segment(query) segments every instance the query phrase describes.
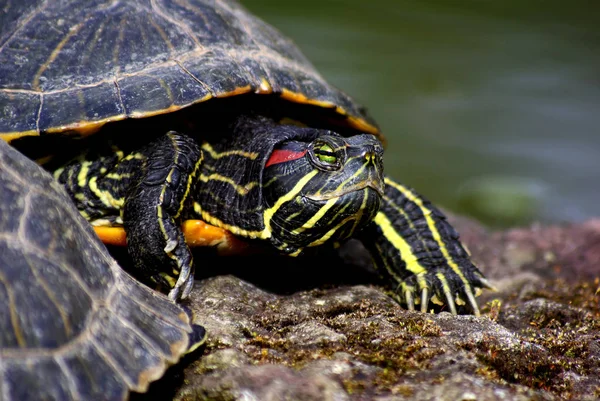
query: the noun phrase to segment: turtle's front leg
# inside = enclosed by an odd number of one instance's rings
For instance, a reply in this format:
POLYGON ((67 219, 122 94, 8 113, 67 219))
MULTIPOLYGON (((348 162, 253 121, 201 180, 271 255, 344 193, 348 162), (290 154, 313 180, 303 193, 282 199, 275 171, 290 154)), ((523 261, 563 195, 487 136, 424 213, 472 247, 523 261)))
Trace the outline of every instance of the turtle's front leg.
MULTIPOLYGON (((172 131, 143 148, 138 156, 145 160, 142 170, 137 172, 138 178, 126 194, 123 215, 123 221, 127 236, 128 249, 137 268, 154 281, 170 288, 169 299, 178 300, 187 297, 192 289, 194 274, 192 255, 180 227, 182 213, 189 197, 196 184, 198 170, 202 160, 202 153, 195 140, 187 136, 172 131)), ((135 153, 129 157, 136 157, 135 153)))
POLYGON ((473 313, 479 316, 479 310, 475 297, 480 288, 491 287, 483 275, 471 261, 467 252, 460 243, 458 234, 439 210, 413 190, 385 177, 385 191, 380 210, 373 221, 360 235, 361 240, 372 254, 378 272, 389 283, 392 294, 397 300, 407 305, 409 309, 414 309, 415 302, 420 303, 422 312, 427 311, 430 299, 433 303, 441 304, 445 303, 453 314, 457 314, 456 305, 468 303, 473 313), (420 299, 414 296, 420 291, 420 299))

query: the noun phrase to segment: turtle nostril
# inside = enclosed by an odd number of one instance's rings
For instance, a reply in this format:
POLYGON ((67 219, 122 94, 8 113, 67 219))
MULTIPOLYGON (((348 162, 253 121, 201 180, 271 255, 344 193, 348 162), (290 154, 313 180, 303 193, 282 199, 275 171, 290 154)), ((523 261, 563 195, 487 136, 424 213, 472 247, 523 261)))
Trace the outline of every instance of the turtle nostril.
POLYGON ((364 154, 365 160, 369 163, 376 165, 377 164, 377 160, 379 156, 378 152, 372 147, 370 147, 370 148, 366 150, 364 154))

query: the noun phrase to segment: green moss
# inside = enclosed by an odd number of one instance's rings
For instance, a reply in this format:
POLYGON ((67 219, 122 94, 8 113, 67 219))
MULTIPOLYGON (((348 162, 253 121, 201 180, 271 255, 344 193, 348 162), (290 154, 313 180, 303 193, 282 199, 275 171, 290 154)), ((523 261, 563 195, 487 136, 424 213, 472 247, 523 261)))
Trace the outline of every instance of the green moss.
POLYGON ((526 301, 536 299, 546 299, 552 302, 524 306, 521 299, 517 305, 506 302, 504 312, 521 318, 519 334, 523 340, 518 347, 510 347, 491 341, 483 341, 478 354, 483 361, 496 370, 501 377, 508 381, 522 384, 535 389, 542 389, 558 394, 566 399, 577 395, 573 393, 573 383, 565 379, 567 371, 582 376, 594 377, 597 366, 591 366, 589 351, 591 342, 600 341, 600 316, 599 299, 595 293, 596 287, 593 283, 568 284, 560 279, 547 284, 544 288, 528 294, 526 301), (585 342, 581 337, 586 336, 585 342))
POLYGON ((397 311, 382 312, 381 304, 372 305, 367 299, 355 304, 333 305, 313 314, 310 319, 346 336, 346 340, 316 345, 295 344, 285 338, 293 326, 303 322, 303 319, 287 316, 282 318, 280 314, 265 315, 260 318, 260 323, 265 329, 262 335, 248 335, 249 339, 243 350, 258 363, 279 363, 295 368, 302 368, 306 363, 319 359, 327 359, 337 352, 344 352, 367 364, 381 368, 379 372, 367 381, 363 378, 346 380, 343 384, 348 393, 356 393, 368 388, 387 390, 398 383, 399 379, 408 370, 426 370, 430 359, 445 352, 431 345, 429 338, 435 338, 442 335, 441 329, 426 315, 414 313, 397 316, 397 311), (384 322, 387 328, 381 329, 384 322), (382 333, 386 333, 386 337, 382 337, 382 333), (396 328, 390 330, 390 325, 396 328))
POLYGON ((366 388, 368 388, 369 383, 364 380, 342 380, 342 384, 347 393, 350 395, 363 392, 366 388))
MULTIPOLYGON (((256 329, 244 331, 247 341, 241 346, 243 351, 255 364, 276 363, 298 369, 315 360, 330 359, 337 353, 349 353, 353 359, 378 368, 367 377, 358 369, 344 375, 343 386, 349 394, 359 394, 366 391, 411 396, 415 387, 402 383, 407 372, 427 372, 432 359, 447 352, 439 345, 438 338, 444 334, 431 315, 406 312, 399 313, 397 308, 389 307, 378 300, 363 300, 352 303, 328 301, 320 307, 311 306, 311 310, 281 313, 280 299, 267 304, 268 313, 256 317, 256 329), (298 325, 312 321, 344 335, 346 339, 327 342, 303 344, 288 338, 298 325)), ((531 303, 524 307, 522 299, 508 297, 488 303, 484 309, 491 320, 502 323, 504 314, 511 314, 517 317, 517 334, 521 341, 509 342, 495 336, 489 336, 475 344, 465 342, 462 346, 465 350, 474 352, 485 365, 474 372, 489 381, 500 383, 518 383, 534 389, 542 389, 566 398, 576 396, 568 372, 590 377, 598 366, 591 366, 589 342, 600 341, 600 317, 599 298, 596 293, 597 283, 568 284, 557 280, 534 292, 529 293, 527 300, 543 298, 571 307, 556 306, 552 303, 531 303), (581 341, 582 335, 586 335, 586 341, 581 341)), ((437 381, 444 381, 446 376, 440 376, 437 381)))

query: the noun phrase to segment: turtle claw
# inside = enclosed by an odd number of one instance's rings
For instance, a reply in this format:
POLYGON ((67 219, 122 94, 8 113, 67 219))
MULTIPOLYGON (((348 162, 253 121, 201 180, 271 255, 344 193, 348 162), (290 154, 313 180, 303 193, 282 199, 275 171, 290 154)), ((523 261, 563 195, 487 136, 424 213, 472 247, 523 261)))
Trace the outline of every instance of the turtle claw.
POLYGON ((480 316, 481 314, 477 299, 483 288, 493 288, 486 279, 471 280, 470 285, 458 280, 449 272, 438 273, 412 277, 397 286, 403 289, 392 292, 399 295, 393 297, 399 302, 403 304, 407 309, 412 311, 416 310, 416 305, 420 305, 419 310, 423 313, 427 313, 431 303, 434 309, 438 310, 445 307, 447 311, 454 315, 461 314, 468 311, 475 316, 480 316))
MULTIPOLYGON (((413 288, 414 303, 419 303, 419 296, 417 292, 421 293, 420 311, 426 312, 431 305, 437 311, 442 307, 454 314, 463 313, 480 314, 475 298, 483 288, 494 288, 483 276, 460 241, 459 234, 448 221, 445 215, 425 198, 412 189, 388 177, 384 177, 385 194, 382 198, 379 210, 374 220, 361 231, 358 238, 371 253, 377 269, 389 287, 413 288)), ((402 302, 408 302, 408 297, 404 294, 398 294, 402 302)))
POLYGON ((494 286, 486 279, 482 277, 479 277, 479 282, 482 286, 483 287, 489 289, 493 291, 498 291, 498 289, 494 286))
POLYGON ((413 291, 410 289, 406 289, 404 293, 405 298, 408 309, 408 310, 413 311, 415 310, 415 305, 413 295, 413 291))
POLYGON ((421 312, 426 314, 429 303, 429 291, 427 287, 423 287, 421 291, 421 312))
POLYGON ((178 277, 177 281, 175 285, 170 291, 168 295, 169 299, 173 301, 178 301, 184 299, 188 297, 192 289, 194 280, 193 268, 191 264, 185 264, 178 277))
POLYGON ((193 273, 189 279, 188 279, 184 285, 182 293, 181 299, 186 299, 190 294, 192 290, 194 282, 193 273))
POLYGON ((470 288, 465 288, 465 293, 468 299, 469 303, 474 315, 476 316, 480 316, 480 313, 479 308, 474 295, 470 288))
POLYGON ((454 315, 457 315, 457 311, 455 302, 453 296, 449 287, 445 286, 443 286, 443 290, 446 301, 451 313, 454 315))
POLYGON ((180 300, 179 296, 181 291, 181 288, 179 287, 175 287, 171 289, 168 294, 168 297, 171 301, 176 302, 179 298, 180 300))

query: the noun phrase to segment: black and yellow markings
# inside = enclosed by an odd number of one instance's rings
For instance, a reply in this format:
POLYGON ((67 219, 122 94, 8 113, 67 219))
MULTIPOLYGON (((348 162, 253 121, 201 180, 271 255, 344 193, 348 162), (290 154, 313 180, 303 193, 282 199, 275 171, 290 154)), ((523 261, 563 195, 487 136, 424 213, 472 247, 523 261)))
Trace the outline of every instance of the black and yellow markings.
POLYGON ((314 169, 299 180, 293 188, 287 193, 278 198, 274 205, 269 208, 265 209, 263 213, 263 219, 264 223, 263 238, 270 238, 272 234, 272 219, 276 212, 286 203, 294 199, 302 190, 306 185, 309 182, 319 173, 320 170, 314 169))
MULTIPOLYGON (((352 228, 351 232, 355 232, 356 228, 360 222, 362 218, 367 205, 368 196, 367 191, 369 190, 365 188, 362 192, 363 192, 363 200, 361 204, 360 208, 357 212, 342 219, 339 223, 333 226, 323 235, 314 241, 307 245, 308 248, 313 247, 319 246, 323 244, 329 240, 338 230, 346 225, 350 221, 354 220, 353 228, 352 228)), ((341 209, 337 210, 335 215, 329 221, 334 221, 338 216, 343 214, 346 209, 350 205, 346 204, 341 209)), ((314 221, 313 225, 319 220, 319 219, 314 221)), ((312 221, 316 215, 311 219, 312 221)))
POLYGON ((300 226, 292 230, 292 234, 299 235, 308 230, 314 227, 317 222, 321 221, 324 216, 337 202, 337 198, 331 198, 309 219, 300 226))
MULTIPOLYGON (((362 174, 370 161, 366 162, 350 176, 339 184, 335 189, 324 195, 321 192, 326 189, 326 185, 314 194, 310 195, 310 198, 315 199, 327 199, 326 203, 307 221, 301 226, 291 232, 295 234, 300 234, 306 230, 311 228, 324 217, 327 212, 336 204, 339 199, 337 195, 348 189, 348 183, 353 181, 354 179, 362 174)), ((351 216, 341 223, 332 228, 334 230, 327 233, 320 239, 312 243, 309 247, 323 244, 326 240, 330 238, 337 229, 344 225, 348 220, 353 219, 359 220, 359 216, 351 216)), ((365 189, 364 196, 365 194, 359 213, 362 213, 366 207, 367 189, 365 189)), ((335 220, 335 219, 339 213, 343 212, 343 210, 339 210, 331 220, 335 220)), ((347 204, 343 209, 348 206, 347 204)))
POLYGON ((96 162, 92 161, 82 161, 82 162, 79 167, 79 169, 77 173, 77 177, 76 181, 79 188, 84 188, 87 186, 88 180, 88 176, 90 172, 90 167, 96 162))
MULTIPOLYGON (((410 272, 415 276, 419 290, 421 291, 421 299, 413 300, 414 287, 406 284, 403 278, 398 275, 394 266, 391 266, 386 258, 382 256, 383 265, 386 270, 396 281, 400 283, 401 290, 406 300, 409 309, 413 310, 415 303, 421 303, 421 312, 426 312, 429 300, 429 295, 430 289, 425 277, 428 269, 420 263, 418 256, 414 254, 412 245, 398 232, 385 214, 380 211, 376 216, 374 221, 380 228, 384 236, 393 247, 397 249, 406 270, 410 272)), ((393 203, 388 197, 383 198, 394 208, 395 212, 399 213, 409 225, 411 231, 416 230, 410 218, 403 209, 393 203)), ((442 274, 441 286, 447 286, 444 289, 445 293, 449 293, 449 288, 445 279, 442 274)), ((384 249, 378 246, 377 250, 380 255, 384 255, 384 249)), ((436 299, 432 297, 432 302, 438 303, 436 299)))
MULTIPOLYGON (((202 152, 201 152, 199 157, 195 164, 194 168, 192 172, 187 179, 186 186, 186 190, 185 188, 184 194, 180 202, 179 207, 174 217, 174 218, 178 219, 181 214, 185 205, 185 202, 188 198, 194 182, 195 178, 198 174, 201 165, 204 159, 202 152)), ((167 182, 172 183, 173 170, 172 169, 167 178, 167 182)))
MULTIPOLYGON (((211 144, 207 142, 202 144, 201 149, 207 157, 207 159, 201 169, 211 174, 199 173, 199 181, 206 183, 210 181, 217 181, 225 183, 229 185, 241 196, 246 196, 255 188, 260 184, 256 181, 252 181, 244 184, 240 184, 230 177, 217 173, 211 163, 212 161, 224 158, 235 157, 240 157, 255 160, 259 157, 259 153, 255 152, 251 152, 241 149, 232 149, 222 152, 215 150, 211 144)), ((202 217, 203 220, 210 224, 232 232, 233 234, 253 239, 264 239, 263 231, 247 230, 241 227, 229 224, 216 217, 204 210, 199 202, 194 202, 193 207, 195 213, 202 217)))
MULTIPOLYGON (((362 200, 361 205, 358 211, 353 214, 355 215, 351 218, 355 221, 350 232, 355 233, 357 229, 359 224, 363 220, 364 213, 367 208, 368 194, 369 189, 366 188, 361 191, 362 193, 362 200)), ((346 218, 348 219, 343 220, 340 226, 346 225, 346 222, 350 220, 350 218, 346 218)), ((342 208, 338 213, 343 213, 346 208, 342 208)))
POLYGON ((218 152, 208 143, 203 143, 201 147, 202 150, 208 153, 209 156, 213 159, 219 159, 225 157, 235 156, 239 156, 247 158, 251 160, 255 160, 259 155, 258 153, 254 152, 249 152, 244 150, 238 149, 234 149, 222 152, 218 152))
MULTIPOLYGON (((391 296, 395 298, 400 298, 396 295, 399 293, 404 295, 404 299, 410 310, 414 310, 415 301, 413 295, 416 291, 415 287, 409 284, 400 277, 397 273, 389 264, 387 258, 381 256, 381 262, 390 276, 394 278, 395 282, 398 283, 396 288, 391 292, 391 296)), ((427 285, 423 275, 416 276, 418 286, 424 289, 422 293, 424 298, 421 303, 423 310, 427 302, 427 285)), ((384 255, 385 249, 379 244, 375 243, 375 249, 378 255, 384 255)))
POLYGON ((298 181, 292 190, 278 198, 274 205, 268 208, 263 211, 263 223, 264 227, 262 231, 244 229, 238 226, 231 225, 226 223, 202 209, 202 206, 197 202, 194 203, 194 211, 200 215, 202 219, 212 225, 228 230, 234 234, 246 237, 252 239, 269 239, 272 235, 272 227, 271 225, 272 219, 276 212, 287 202, 294 199, 311 179, 318 174, 318 170, 315 169, 298 181))
MULTIPOLYGON (((172 184, 174 171, 179 164, 179 159, 181 154, 181 150, 174 135, 168 134, 172 146, 174 151, 174 158, 171 169, 167 175, 166 180, 167 185, 163 185, 159 198, 159 203, 157 209, 157 215, 159 227, 166 243, 164 250, 168 257, 176 262, 177 266, 180 270, 172 270, 175 276, 179 275, 182 261, 173 253, 178 244, 176 239, 171 238, 164 225, 164 218, 169 215, 163 211, 164 206, 163 203, 165 198, 165 194, 168 188, 168 184, 172 184)), ((194 179, 197 175, 203 160, 203 156, 200 152, 200 156, 195 164, 192 172, 186 179, 186 187, 183 195, 179 202, 178 208, 175 214, 171 216, 174 220, 178 219, 184 207, 186 201, 193 186, 194 179)), ((176 280, 168 274, 163 272, 162 275, 168 281, 172 288, 176 285, 176 280)))
POLYGON ((254 187, 258 186, 259 183, 255 181, 242 185, 237 184, 234 180, 229 177, 224 176, 217 173, 215 173, 208 175, 200 174, 199 178, 201 182, 216 181, 220 181, 228 184, 232 186, 236 191, 240 195, 244 196, 248 194, 254 187))
MULTIPOLYGON (((298 237, 318 225, 328 228, 321 234, 306 246, 311 247, 319 246, 331 239, 341 228, 347 227, 349 221, 354 221, 353 226, 347 228, 354 231, 363 218, 364 212, 368 206, 368 189, 365 182, 355 183, 364 174, 367 166, 373 162, 372 158, 367 157, 358 168, 333 187, 324 180, 318 191, 305 195, 316 200, 324 201, 312 215, 308 216, 297 226, 292 226, 292 222, 302 217, 306 210, 299 210, 285 217, 285 223, 291 227, 282 227, 287 233, 298 237), (362 191, 362 201, 358 211, 347 216, 343 215, 345 211, 351 205, 340 203, 339 196, 355 190, 362 191), (328 222, 322 222, 327 217, 328 222)), ((272 205, 263 209, 262 230, 249 230, 243 227, 224 221, 203 208, 201 202, 195 202, 193 206, 195 212, 205 221, 210 224, 227 230, 234 234, 248 238, 265 240, 273 237, 276 230, 274 218, 283 206, 289 202, 294 202, 311 181, 318 177, 320 170, 315 168, 296 182, 291 190, 277 198, 272 205)), ((204 143, 201 148, 208 155, 199 178, 201 182, 218 181, 226 183, 232 187, 240 196, 247 196, 252 189, 256 188, 261 183, 252 181, 244 184, 238 182, 231 177, 220 174, 211 167, 211 160, 234 156, 246 158, 253 160, 260 156, 256 153, 243 150, 233 149, 222 152, 217 151, 209 143, 204 143)), ((288 250, 289 244, 285 242, 275 245, 281 250, 288 250)), ((295 248, 289 256, 298 256, 304 248, 295 248)), ((350 163, 365 157, 363 155, 350 158, 345 163, 350 163)), ((336 148, 334 152, 342 151, 342 148, 336 148)), ((283 225, 279 219, 277 225, 283 225)), ((277 179, 275 176, 270 182, 277 179)))
MULTIPOLYGON (((418 257, 413 253, 411 245, 398 233, 386 215, 381 211, 376 214, 374 221, 380 228, 382 233, 392 246, 398 250, 404 264, 404 268, 414 274, 416 278, 418 286, 422 293, 421 307, 422 311, 426 311, 429 288, 425 278, 426 268, 420 264, 418 257)), ((381 258, 384 267, 389 274, 400 284, 401 290, 406 299, 409 309, 413 310, 415 301, 413 299, 414 287, 405 283, 403 278, 398 275, 395 269, 391 266, 386 257, 381 258)), ((407 217, 402 209, 394 204, 394 209, 406 218, 406 221, 411 221, 407 217)), ((377 252, 380 256, 385 254, 380 245, 376 245, 377 252)))
MULTIPOLYGON (((368 165, 372 163, 370 158, 364 163, 350 176, 338 185, 335 190, 329 190, 327 194, 323 194, 323 190, 326 190, 330 189, 324 186, 318 191, 310 196, 312 199, 319 200, 319 199, 323 200, 327 199, 332 196, 336 197, 335 194, 342 193, 342 191, 349 192, 349 190, 354 189, 347 184, 352 181, 357 177, 363 174, 368 165)), ((346 164, 350 163, 353 160, 359 158, 363 156, 354 156, 347 160, 346 164)), ((340 149, 336 149, 337 152, 340 149)))
MULTIPOLYGON (((122 150, 115 146, 112 146, 111 149, 112 153, 116 156, 118 161, 119 161, 125 158, 125 154, 122 150)), ((127 159, 138 159, 143 158, 142 154, 134 153, 132 154, 127 155, 127 159)))
POLYGON ((209 224, 221 228, 230 232, 236 235, 251 239, 266 239, 271 236, 265 236, 265 231, 249 230, 245 229, 239 226, 232 225, 225 222, 206 211, 202 209, 202 206, 198 202, 194 202, 194 205, 193 205, 195 213, 201 216, 202 220, 206 221, 209 224))
MULTIPOLYGON (((330 225, 351 205, 347 204, 342 204, 340 209, 334 210, 336 212, 330 218, 327 225, 331 226, 331 229, 321 237, 310 243, 307 247, 312 247, 320 245, 324 243, 341 227, 351 220, 359 220, 360 216, 354 215, 353 214, 349 215, 336 225, 330 225)), ((295 235, 300 235, 306 231, 313 228, 317 223, 321 222, 328 211, 338 203, 339 198, 335 197, 328 200, 310 219, 306 221, 300 226, 290 232, 295 235)), ((366 195, 361 207, 360 211, 361 213, 366 205, 366 195)))
MULTIPOLYGON (((470 305, 474 307, 476 315, 478 314, 472 288, 458 263, 449 251, 445 240, 442 236, 436 222, 433 217, 434 212, 426 206, 423 200, 411 190, 387 178, 385 184, 393 188, 406 200, 410 202, 419 209, 426 222, 428 232, 435 242, 443 256, 445 262, 461 281, 464 287, 463 293, 469 298, 470 305)), ((424 281, 424 275, 428 272, 427 268, 420 263, 418 257, 413 253, 411 244, 395 229, 388 218, 382 211, 376 215, 374 222, 380 227, 385 238, 397 249, 405 264, 405 268, 417 277, 419 287, 423 292, 428 291, 428 285, 424 281)), ((446 276, 440 272, 435 275, 440 283, 449 307, 452 313, 456 313, 455 303, 461 305, 465 303, 458 295, 452 293, 451 287, 446 276)), ((416 229, 406 212, 391 199, 387 195, 384 199, 395 211, 401 215, 410 226, 411 231, 415 233, 422 232, 424 228, 416 229)), ((403 281, 384 260, 384 266, 391 275, 401 282, 403 281)), ((444 303, 434 294, 430 301, 439 304, 444 303)), ((404 288, 405 293, 410 292, 411 288, 404 288)), ((420 309, 424 310, 427 306, 422 304, 420 309)), ((422 295, 422 302, 428 298, 422 295)))
MULTIPOLYGON (((232 178, 215 172, 208 175, 201 173, 199 177, 200 181, 206 183, 210 181, 218 181, 226 183, 233 187, 239 195, 244 196, 248 194, 251 190, 259 185, 259 182, 255 181, 241 185, 233 180, 232 178)), ((204 143, 201 148, 204 151, 214 160, 226 157, 237 156, 247 158, 254 161, 259 155, 258 153, 235 149, 222 152, 218 152, 208 143, 204 143)), ((207 170, 215 170, 209 165, 205 165, 203 168, 207 170)))
POLYGON ((241 227, 228 224, 204 210, 198 202, 194 202, 194 211, 201 216, 203 220, 210 224, 227 230, 237 235, 252 239, 269 239, 272 235, 272 227, 271 225, 272 219, 276 212, 287 202, 294 199, 311 179, 318 174, 318 170, 315 169, 298 181, 292 190, 278 198, 274 205, 268 208, 263 211, 263 230, 247 230, 241 227))
MULTIPOLYGON (((124 202, 124 198, 120 197, 116 198, 110 190, 100 189, 97 182, 99 176, 92 176, 88 181, 88 187, 105 206, 115 209, 122 209, 124 202)), ((116 179, 121 179, 124 177, 119 177, 116 179)), ((105 176, 106 179, 111 177, 105 176)))
MULTIPOLYGON (((325 204, 318 209, 310 218, 294 229, 290 231, 293 235, 300 235, 313 228, 324 219, 327 214, 339 203, 339 195, 348 191, 348 189, 355 190, 354 188, 349 188, 349 183, 354 181, 359 176, 364 174, 364 170, 370 162, 370 159, 366 162, 350 176, 340 183, 333 189, 328 189, 325 184, 320 190, 308 197, 318 200, 326 200, 325 204), (328 190, 326 194, 322 194, 324 190, 328 190)), ((338 222, 334 223, 344 212, 351 205, 347 204, 342 204, 340 209, 334 209, 335 212, 323 226, 330 226, 330 229, 307 245, 308 248, 322 245, 335 235, 337 231, 346 225, 349 221, 354 220, 353 232, 359 223, 367 206, 367 201, 368 197, 367 193, 368 189, 364 187, 363 192, 363 199, 360 207, 358 211, 342 219, 338 222)), ((304 249, 299 248, 289 256, 298 256, 304 249)), ((292 199, 288 193, 285 198, 286 202, 292 199)), ((304 185, 308 184, 313 177, 310 177, 304 185)), ((284 248, 288 245, 283 243, 280 248, 284 248)), ((346 161, 349 162, 358 156, 346 161)), ((286 220, 290 220, 289 216, 286 220)), ((339 148, 334 151, 339 151, 339 148)), ((280 198, 280 201, 285 199, 280 198)))
MULTIPOLYGON (((86 155, 82 155, 78 164, 68 168, 66 172, 66 183, 70 188, 75 199, 83 204, 87 201, 92 201, 91 197, 95 198, 103 206, 111 210, 122 210, 124 203, 124 197, 115 191, 115 183, 119 181, 131 179, 135 174, 131 172, 109 170, 102 164, 104 160, 85 160, 86 155)), ((115 159, 114 164, 123 163, 133 160, 144 160, 145 156, 139 153, 132 153, 126 156, 120 149, 112 147, 113 156, 110 159, 115 159)), ((54 177, 58 179, 65 171, 65 167, 57 169, 54 173, 54 177)), ((94 220, 94 225, 100 225, 105 224, 103 219, 94 220)), ((89 214, 81 211, 85 218, 89 219, 89 214)), ((107 224, 115 223, 111 219, 105 223, 107 224)))
MULTIPOLYGON (((411 201, 413 202, 421 209, 424 216, 426 218, 427 224, 447 263, 462 282, 464 286, 466 295, 472 297, 473 295, 470 283, 464 275, 462 270, 449 251, 444 240, 441 235, 433 218, 432 219, 433 212, 425 206, 422 199, 406 188, 390 180, 386 180, 386 185, 391 185, 399 191, 411 201)), ((444 291, 448 294, 450 290, 446 280, 442 280, 444 291)), ((474 299, 469 299, 474 306, 476 303, 474 299)))
POLYGON ((212 225, 226 230, 236 235, 252 239, 266 239, 270 237, 270 235, 265 237, 264 235, 264 231, 247 230, 238 226, 233 225, 226 223, 220 219, 214 216, 208 212, 202 209, 202 207, 199 202, 194 202, 193 208, 195 213, 202 217, 202 221, 203 220, 212 225))
MULTIPOLYGON (((394 227, 386 215, 381 211, 376 214, 374 221, 381 229, 387 240, 399 251, 406 266, 405 268, 416 276, 419 276, 427 272, 427 269, 420 264, 417 256, 412 251, 412 247, 407 241, 394 227)), ((388 199, 385 199, 391 204, 393 204, 395 211, 402 215, 412 225, 410 221, 403 210, 388 199)), ((393 270, 389 272, 393 275, 393 270)))
MULTIPOLYGON (((328 189, 325 182, 321 189, 315 193, 307 196, 313 199, 318 200, 325 200, 325 204, 320 207, 311 217, 299 226, 289 231, 294 235, 298 236, 313 228, 324 219, 327 213, 339 203, 339 195, 348 191, 348 189, 355 190, 354 188, 349 188, 349 183, 354 181, 358 177, 363 174, 365 169, 372 160, 368 160, 350 176, 340 183, 333 189, 328 189), (328 193, 323 193, 326 189, 328 193)), ((306 247, 314 247, 322 245, 330 239, 338 230, 346 225, 348 221, 355 220, 353 231, 360 221, 363 213, 366 208, 367 194, 368 188, 363 188, 363 200, 358 211, 344 218, 338 223, 334 223, 350 204, 342 204, 339 210, 334 209, 335 213, 330 217, 328 223, 323 226, 331 225, 330 229, 318 238, 309 243, 306 247)), ((319 170, 314 170, 301 179, 292 190, 278 199, 274 206, 264 211, 265 231, 269 233, 269 238, 272 234, 271 220, 279 208, 285 203, 294 199, 297 195, 319 172, 319 170)), ((289 256, 298 256, 303 250, 303 248, 299 248, 289 256)), ((286 221, 290 221, 290 218, 297 217, 301 211, 287 217, 286 221)), ((285 249, 289 244, 284 243, 279 246, 280 249, 285 249)), ((347 163, 358 157, 358 156, 348 159, 347 163)), ((334 152, 341 151, 338 147, 334 152)))

